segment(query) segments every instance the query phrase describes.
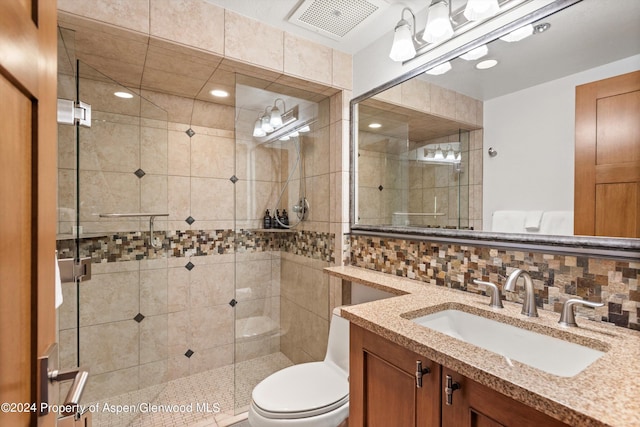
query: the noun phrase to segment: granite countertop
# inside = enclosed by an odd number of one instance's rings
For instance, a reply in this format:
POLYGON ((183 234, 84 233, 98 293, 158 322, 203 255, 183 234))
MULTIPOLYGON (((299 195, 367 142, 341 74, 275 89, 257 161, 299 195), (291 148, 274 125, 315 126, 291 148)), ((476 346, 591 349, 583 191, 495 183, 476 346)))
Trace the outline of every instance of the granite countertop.
POLYGON ((505 309, 494 309, 488 306, 489 297, 433 285, 413 280, 351 266, 325 268, 330 275, 398 295, 394 297, 342 308, 342 315, 351 322, 430 359, 467 377, 528 405, 546 414, 573 426, 640 426, 640 332, 630 330, 577 317, 578 328, 565 328, 558 325, 559 314, 539 309, 539 318, 529 318, 520 314, 522 305, 504 301, 505 309), (449 308, 456 308, 516 326, 553 336, 605 352, 605 354, 574 377, 559 377, 514 361, 509 364, 502 356, 416 324, 411 319, 449 308))

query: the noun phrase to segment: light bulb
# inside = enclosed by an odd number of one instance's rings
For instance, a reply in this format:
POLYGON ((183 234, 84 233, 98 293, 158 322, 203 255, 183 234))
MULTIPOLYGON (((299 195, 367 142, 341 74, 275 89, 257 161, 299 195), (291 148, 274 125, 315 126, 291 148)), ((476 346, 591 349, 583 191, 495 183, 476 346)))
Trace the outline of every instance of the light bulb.
POLYGON ((274 128, 271 124, 269 115, 266 114, 262 116, 261 121, 261 126, 263 130, 267 133, 273 132, 274 128))
POLYGON ((279 110, 275 105, 271 110, 270 117, 270 125, 274 128, 278 128, 282 126, 283 124, 282 118, 281 114, 279 110))
POLYGON ((454 149, 449 148, 449 149, 446 156, 446 160, 450 161, 454 161, 455 159, 455 154, 453 150, 454 149))
POLYGON ((534 31, 532 24, 528 24, 515 30, 500 38, 502 40, 508 42, 516 42, 528 37, 532 35, 534 31))
POLYGON ((440 147, 437 147, 436 152, 435 150, 434 160, 444 160, 444 156, 442 151, 440 147))
POLYGON ((476 21, 485 19, 495 15, 499 10, 498 0, 468 0, 468 1, 463 14, 470 21, 476 21))
POLYGON ((258 118, 255 123, 254 125, 253 136, 256 137, 262 137, 266 136, 266 131, 263 130, 262 126, 262 122, 261 118, 258 118))
POLYGON ((408 60, 414 57, 416 53, 416 50, 413 41, 413 37, 411 27, 409 23, 403 19, 398 22, 398 23, 395 29, 394 38, 391 50, 389 56, 393 61, 400 62, 408 60))
POLYGON ((446 62, 441 64, 435 67, 430 69, 425 72, 426 74, 435 75, 440 75, 445 73, 452 69, 452 67, 449 61, 446 62))
POLYGON ((448 5, 444 0, 431 5, 428 10, 427 23, 422 37, 425 42, 432 43, 437 43, 448 39, 452 37, 454 32, 450 21, 448 5))

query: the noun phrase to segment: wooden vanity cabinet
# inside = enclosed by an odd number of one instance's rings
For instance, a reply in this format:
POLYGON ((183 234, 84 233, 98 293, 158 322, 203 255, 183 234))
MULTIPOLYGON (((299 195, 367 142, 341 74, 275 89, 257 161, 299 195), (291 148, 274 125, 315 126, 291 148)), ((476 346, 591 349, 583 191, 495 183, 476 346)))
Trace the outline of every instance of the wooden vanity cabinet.
POLYGON ((392 426, 413 427, 440 427, 440 366, 427 359, 351 323, 350 330, 350 402, 349 427, 387 427, 392 426), (416 382, 417 361, 421 361, 423 370, 427 368, 430 372, 422 375, 422 387, 418 388, 416 382))
POLYGON ((350 404, 349 427, 412 427, 569 427, 567 425, 515 400, 448 369, 358 326, 350 324, 350 404), (428 368, 430 372, 423 375, 421 389, 416 386, 416 361, 421 361, 423 368, 428 368), (447 376, 452 384, 460 387, 451 393, 451 405, 447 405, 447 376))
POLYGON ((569 426, 522 403, 517 401, 446 368, 442 368, 442 426, 471 427, 567 427, 569 426), (451 393, 451 405, 446 404, 446 392, 447 376, 451 377, 451 382, 461 387, 451 393))

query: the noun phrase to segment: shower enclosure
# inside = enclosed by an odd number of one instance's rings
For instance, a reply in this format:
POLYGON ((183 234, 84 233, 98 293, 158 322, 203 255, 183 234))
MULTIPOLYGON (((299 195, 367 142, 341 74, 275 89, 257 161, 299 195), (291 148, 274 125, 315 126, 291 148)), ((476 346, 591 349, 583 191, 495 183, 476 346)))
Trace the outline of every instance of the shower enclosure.
POLYGON ((444 126, 410 109, 387 112, 388 108, 372 100, 372 106, 364 103, 356 107, 358 128, 356 139, 358 157, 356 163, 356 222, 365 225, 388 225, 414 227, 469 229, 469 193, 470 131, 456 128, 456 123, 451 121, 444 126))
POLYGON ((64 301, 58 312, 61 369, 88 366, 91 375, 81 402, 91 408, 94 426, 139 425, 145 417, 161 417, 185 425, 211 418, 224 419, 247 410, 252 388, 267 375, 288 365, 322 358, 328 330, 328 285, 320 270, 329 264, 330 238, 316 231, 321 221, 328 221, 328 181, 328 119, 329 99, 303 90, 247 76, 213 58, 158 43, 148 43, 143 73, 147 85, 132 85, 126 59, 115 63, 118 46, 107 33, 92 36, 61 27, 59 33, 59 98, 90 104, 90 126, 59 124, 58 258, 91 261, 91 280, 79 276, 63 285, 64 301), (253 135, 256 120, 267 112, 271 116, 275 102, 286 123, 261 138, 253 135), (263 229, 266 210, 288 210, 293 228, 263 229), (113 43, 114 55, 104 54, 104 70, 80 58, 91 58, 87 45, 107 46, 113 43), (204 84, 190 98, 182 85, 196 74, 208 73, 204 84), (311 239, 322 242, 320 256, 304 255, 311 239), (171 414, 149 411, 149 404, 178 405, 171 414), (299 290, 299 273, 317 281, 319 285, 299 290), (170 75, 186 62, 192 64, 183 79, 170 75), (224 90, 228 97, 211 98, 210 89, 224 90), (124 76, 123 85, 102 72, 124 76), (107 408, 130 408, 117 414, 107 408))

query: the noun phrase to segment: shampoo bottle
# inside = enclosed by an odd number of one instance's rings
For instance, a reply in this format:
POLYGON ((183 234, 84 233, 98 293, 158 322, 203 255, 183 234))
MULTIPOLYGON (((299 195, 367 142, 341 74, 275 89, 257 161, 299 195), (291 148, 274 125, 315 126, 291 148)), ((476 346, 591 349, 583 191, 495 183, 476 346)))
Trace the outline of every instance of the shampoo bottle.
POLYGON ((266 229, 270 229, 272 226, 271 218, 268 208, 263 219, 263 228, 266 229))

